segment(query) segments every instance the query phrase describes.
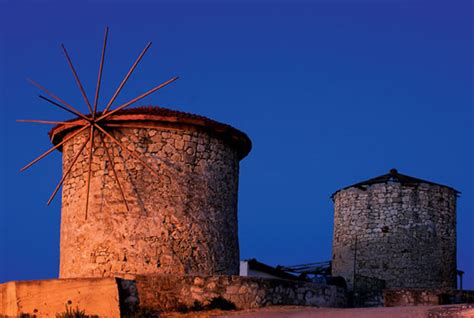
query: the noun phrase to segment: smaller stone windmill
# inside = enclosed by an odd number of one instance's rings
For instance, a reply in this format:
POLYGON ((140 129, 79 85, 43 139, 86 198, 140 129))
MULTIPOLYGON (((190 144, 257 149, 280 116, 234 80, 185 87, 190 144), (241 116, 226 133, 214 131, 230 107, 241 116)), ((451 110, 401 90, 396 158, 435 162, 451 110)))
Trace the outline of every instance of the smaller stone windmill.
POLYGON ((23 171, 57 149, 63 151, 63 176, 48 201, 48 205, 62 186, 62 200, 60 254, 60 278, 119 276, 125 274, 167 273, 182 274, 239 274, 239 248, 237 232, 237 200, 239 161, 247 155, 251 148, 250 139, 243 133, 229 126, 204 117, 158 107, 126 108, 178 79, 174 77, 112 110, 113 103, 151 44, 147 44, 103 110, 99 111, 99 96, 108 32, 106 27, 94 100, 90 103, 64 44, 62 49, 90 113, 85 114, 47 89, 31 80, 33 84, 49 95, 39 97, 77 117, 67 121, 25 120, 20 121, 57 125, 49 132, 54 146, 20 170, 23 171))
POLYGON ((332 196, 334 203, 334 225, 332 271, 333 275, 345 277, 350 289, 363 289, 371 279, 375 287, 383 282, 384 288, 456 288, 457 265, 456 260, 456 202, 460 192, 451 187, 402 174, 392 168, 388 173, 346 187, 335 192, 332 196))

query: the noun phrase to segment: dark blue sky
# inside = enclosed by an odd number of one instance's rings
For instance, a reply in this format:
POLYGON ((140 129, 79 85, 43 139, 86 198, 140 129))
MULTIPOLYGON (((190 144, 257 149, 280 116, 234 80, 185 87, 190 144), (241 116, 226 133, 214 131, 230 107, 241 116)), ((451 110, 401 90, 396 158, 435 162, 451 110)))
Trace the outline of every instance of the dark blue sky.
POLYGON ((104 27, 110 26, 109 43, 103 79, 102 102, 108 100, 147 41, 153 41, 153 45, 117 100, 117 106, 176 74, 182 79, 142 102, 201 114, 234 126, 249 134, 254 144, 252 152, 241 164, 239 208, 239 226, 241 258, 256 258, 270 264, 294 264, 331 259, 332 213, 330 195, 341 187, 382 174, 394 166, 402 173, 452 186, 462 192, 458 202, 458 267, 466 271, 465 286, 474 290, 474 239, 472 65, 472 1, 342 1, 314 1, 310 3, 258 2, 196 2, 92 1, 76 5, 34 1, 4 1, 0 2, 0 105, 1 109, 0 256, 0 281, 57 277, 58 271, 60 203, 59 196, 49 208, 44 205, 61 176, 61 155, 58 151, 21 175, 17 172, 21 167, 50 146, 47 134, 49 126, 16 123, 15 118, 64 119, 71 117, 38 99, 37 90, 24 80, 29 76, 86 111, 59 46, 64 41, 89 94, 93 97, 104 27))

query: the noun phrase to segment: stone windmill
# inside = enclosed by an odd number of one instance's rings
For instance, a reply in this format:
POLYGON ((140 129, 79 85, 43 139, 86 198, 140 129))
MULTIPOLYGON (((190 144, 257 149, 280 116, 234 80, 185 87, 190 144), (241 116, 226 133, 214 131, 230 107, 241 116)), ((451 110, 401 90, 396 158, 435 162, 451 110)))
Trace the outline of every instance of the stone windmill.
POLYGON ((25 170, 55 150, 63 152, 63 176, 47 203, 49 204, 62 185, 59 279, 8 282, 0 285, 0 316, 18 316, 27 313, 32 316, 53 317, 64 310, 71 311, 73 307, 88 314, 103 317, 127 317, 135 314, 150 317, 154 313, 198 308, 247 309, 272 305, 342 306, 346 304, 345 290, 336 286, 321 285, 299 280, 239 276, 239 250, 237 214, 239 163, 251 151, 251 142, 246 134, 230 126, 201 116, 158 107, 127 107, 176 80, 174 77, 124 104, 113 108, 112 105, 151 43, 147 45, 130 69, 109 102, 99 112, 99 96, 108 32, 106 27, 94 101, 90 103, 66 50, 62 47, 90 114, 85 114, 36 82, 30 81, 49 96, 39 96, 53 105, 73 114, 74 118, 66 121, 26 120, 20 121, 55 125, 50 132, 52 147, 20 170, 25 170))
POLYGON ((245 134, 229 126, 204 117, 158 107, 126 108, 178 79, 174 77, 114 109, 112 105, 151 44, 147 44, 103 110, 99 110, 99 97, 108 33, 106 27, 94 99, 90 103, 64 44, 62 49, 90 113, 85 114, 38 83, 29 81, 48 95, 39 97, 76 116, 69 121, 25 120, 19 121, 57 125, 49 132, 54 146, 20 170, 25 170, 55 150, 63 152, 63 176, 49 199, 48 205, 62 186, 62 203, 60 245, 60 278, 118 276, 126 274, 164 273, 183 274, 239 274, 239 248, 237 232, 237 200, 239 161, 247 155, 251 148, 251 141, 245 134))

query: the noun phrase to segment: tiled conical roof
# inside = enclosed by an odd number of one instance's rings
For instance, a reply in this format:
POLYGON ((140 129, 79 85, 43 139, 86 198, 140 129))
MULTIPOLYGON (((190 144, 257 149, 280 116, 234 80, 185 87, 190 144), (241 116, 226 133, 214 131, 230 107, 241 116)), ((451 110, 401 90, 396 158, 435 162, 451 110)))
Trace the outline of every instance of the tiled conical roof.
POLYGON ((424 183, 432 185, 435 185, 452 189, 454 191, 458 194, 461 192, 453 188, 448 186, 417 178, 401 174, 395 169, 390 169, 389 173, 373 178, 342 188, 333 193, 332 198, 337 193, 342 190, 354 187, 359 188, 364 188, 371 185, 376 184, 392 182, 395 182, 403 184, 415 184, 424 183))
MULTIPOLYGON (((252 145, 250 138, 243 132, 231 126, 208 118, 203 116, 156 106, 141 106, 136 108, 125 109, 118 111, 103 121, 106 122, 122 123, 137 122, 150 122, 180 125, 190 125, 203 128, 228 138, 235 143, 239 150, 242 159, 250 152, 252 145)), ((80 126, 60 124, 52 128, 49 135, 53 144, 58 144, 64 136, 73 131, 80 126)), ((67 121, 69 123, 80 122, 84 120, 78 117, 67 121)), ((96 116, 103 115, 99 111, 96 116)), ((86 115, 87 118, 92 115, 86 115)))

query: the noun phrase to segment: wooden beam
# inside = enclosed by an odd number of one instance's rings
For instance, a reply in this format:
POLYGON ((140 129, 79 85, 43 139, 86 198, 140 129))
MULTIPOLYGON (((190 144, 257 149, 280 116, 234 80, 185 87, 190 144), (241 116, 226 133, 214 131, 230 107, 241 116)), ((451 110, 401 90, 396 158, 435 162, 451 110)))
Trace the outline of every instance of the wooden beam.
POLYGON ((94 125, 90 125, 90 136, 89 141, 90 139, 89 151, 88 164, 89 162, 88 171, 87 185, 86 202, 85 218, 87 221, 88 212, 89 196, 90 192, 91 172, 92 163, 92 159, 94 148, 94 125))
POLYGON ((99 137, 104 148, 108 158, 111 165, 112 170, 116 180, 122 197, 125 205, 128 212, 130 211, 123 189, 119 180, 118 175, 116 171, 114 166, 114 162, 109 152, 108 148, 105 143, 104 139, 100 133, 99 132, 99 137))
POLYGON ((88 124, 78 130, 66 138, 64 139, 59 143, 35 159, 27 165, 20 170, 20 172, 22 172, 40 160, 53 151, 58 148, 63 144, 77 135, 83 131, 87 128, 91 126, 91 125, 89 122, 88 124))
POLYGON ((110 100, 103 112, 104 113, 106 113, 109 109, 116 98, 136 67, 146 52, 149 48, 153 42, 149 42, 145 48, 143 49, 141 53, 128 72, 118 88, 110 100))
POLYGON ((62 177, 60 181, 56 187, 54 191, 50 197, 47 203, 48 207, 55 196, 57 192, 63 183, 65 179, 68 175, 78 158, 89 141, 89 139, 87 139, 83 144, 80 149, 79 151, 74 158, 72 162, 65 172, 64 172, 62 177))
POLYGON ((77 85, 78 85, 82 95, 91 114, 93 114, 93 110, 92 109, 89 101, 87 97, 81 82, 74 67, 67 51, 63 43, 61 46, 62 48, 68 63, 72 71, 76 81, 77 85))
POLYGON ((34 120, 22 119, 18 119, 20 120, 16 120, 16 122, 33 123, 45 124, 60 125, 58 124, 65 125, 77 125, 77 121, 76 123, 59 121, 55 121, 39 120, 34 120))
MULTIPOLYGON (((79 116, 88 121, 90 121, 90 119, 66 102, 44 87, 32 80, 28 78, 27 80, 32 84, 42 90, 51 97, 55 99, 59 102, 63 104, 71 110, 75 115, 79 116)), ((40 96, 42 98, 49 101, 58 106, 57 104, 51 101, 44 97, 40 96)))
POLYGON ((103 46, 100 63, 98 77, 94 102, 93 113, 93 117, 94 119, 97 110, 97 106, 98 102, 100 88, 104 61, 107 42, 108 34, 108 27, 106 27, 105 30, 103 46))
POLYGON ((173 77, 173 78, 159 85, 139 96, 122 105, 115 109, 109 112, 104 114, 95 121, 97 122, 106 118, 120 110, 130 105, 160 89, 168 85, 178 79, 180 77, 173 77))
POLYGON ((142 163, 145 167, 151 171, 154 175, 159 176, 158 172, 157 172, 152 168, 143 160, 135 154, 129 150, 119 141, 97 124, 94 124, 94 126, 102 132, 121 148, 123 150, 130 154, 133 157, 142 163))

